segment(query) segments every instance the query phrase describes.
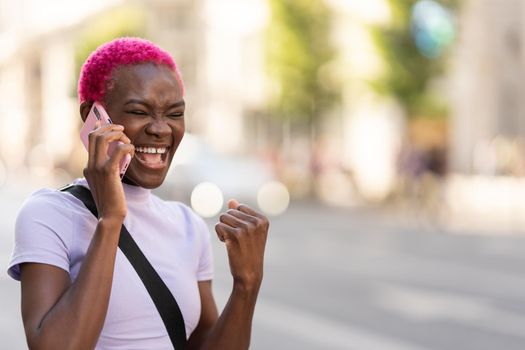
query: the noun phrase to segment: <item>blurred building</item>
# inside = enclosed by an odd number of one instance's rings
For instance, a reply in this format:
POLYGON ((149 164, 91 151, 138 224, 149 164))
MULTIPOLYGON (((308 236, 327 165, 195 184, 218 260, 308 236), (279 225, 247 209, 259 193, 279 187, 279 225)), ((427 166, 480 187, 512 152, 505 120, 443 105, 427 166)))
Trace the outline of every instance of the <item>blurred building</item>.
POLYGON ((451 94, 452 116, 450 123, 450 163, 453 174, 449 178, 447 189, 447 207, 459 223, 481 228, 522 229, 525 215, 525 205, 523 200, 525 193, 525 98, 525 81, 523 77, 525 70, 524 32, 525 18, 525 3, 520 0, 464 0, 458 21, 459 35, 452 63, 453 70, 450 75, 452 84, 451 94))
POLYGON ((333 33, 335 46, 339 52, 335 64, 337 75, 341 82, 342 92, 342 101, 339 118, 327 118, 326 134, 337 146, 342 167, 352 174, 352 184, 348 184, 349 177, 336 176, 328 171, 325 183, 330 190, 324 196, 326 200, 341 204, 351 204, 357 194, 352 192, 352 188, 367 200, 381 200, 388 196, 394 187, 396 175, 396 160, 401 144, 401 138, 404 131, 403 115, 398 105, 394 102, 378 95, 371 90, 369 82, 375 79, 382 71, 384 65, 370 36, 369 27, 389 23, 392 15, 387 1, 383 0, 354 1, 332 0, 327 2, 332 8, 334 16, 333 33))
MULTIPOLYGON (((458 22, 459 26, 459 34, 453 61, 454 70, 451 75, 454 85, 452 90, 451 149, 451 165, 453 171, 463 173, 502 175, 511 172, 501 168, 503 158, 511 156, 512 150, 503 150, 505 143, 522 140, 525 134, 525 82, 523 78, 525 70, 524 32, 525 24, 525 3, 520 0, 472 0, 464 2, 458 22)), ((516 159, 514 165, 521 161, 516 159)))
POLYGON ((110 15, 112 10, 129 7, 142 12, 144 20, 144 36, 158 43, 172 53, 181 68, 187 91, 188 129, 202 135, 219 150, 232 152, 240 149, 244 142, 243 125, 243 112, 259 108, 263 101, 262 64, 262 29, 265 24, 267 11, 263 0, 240 1, 232 0, 220 2, 179 0, 131 1, 120 0, 104 1, 25 0, 17 1, 0 0, 0 103, 3 107, 0 111, 0 160, 13 172, 29 169, 40 175, 58 166, 75 163, 71 168, 80 170, 86 156, 79 142, 75 142, 80 123, 76 93, 77 70, 75 59, 76 49, 86 30, 102 17, 110 15))
POLYGON ((64 159, 69 153, 73 145, 72 133, 77 124, 76 116, 78 112, 71 93, 74 72, 73 29, 85 19, 107 7, 113 6, 119 1, 96 1, 77 3, 59 0, 46 2, 25 0, 16 2, 1 0, 0 5, 0 103, 3 107, 0 111, 0 160, 6 163, 8 169, 18 171, 30 162, 37 169, 43 170, 59 159, 64 159))
MULTIPOLYGON (((101 20, 117 22, 123 15, 113 11, 123 8, 131 8, 128 22, 143 21, 144 36, 153 40, 171 52, 180 66, 187 89, 187 130, 203 136, 214 148, 222 152, 239 153, 262 148, 270 130, 258 116, 266 109, 269 85, 265 72, 264 31, 269 19, 269 10, 265 0, 192 1, 188 0, 115 0, 111 1, 23 0, 15 2, 0 0, 0 104, 5 107, 0 111, 0 160, 14 173, 28 170, 37 176, 50 175, 49 171, 60 168, 79 173, 87 156, 77 138, 80 123, 76 93, 79 43, 97 38, 92 32, 104 30, 101 20)), ((319 133, 323 144, 320 149, 330 150, 332 161, 352 170, 363 193, 377 199, 386 196, 392 185, 395 168, 394 162, 398 135, 397 114, 392 114, 389 102, 379 100, 371 94, 365 82, 381 68, 366 28, 370 24, 387 21, 390 15, 386 0, 354 1, 329 0, 334 14, 333 40, 340 53, 332 68, 343 84, 343 103, 326 120, 319 133)), ((344 200, 351 196, 349 176, 336 169, 325 178, 328 198, 337 192, 344 200)), ((310 171, 304 140, 295 140, 293 154, 299 154, 297 160, 304 163, 301 172, 310 171)))

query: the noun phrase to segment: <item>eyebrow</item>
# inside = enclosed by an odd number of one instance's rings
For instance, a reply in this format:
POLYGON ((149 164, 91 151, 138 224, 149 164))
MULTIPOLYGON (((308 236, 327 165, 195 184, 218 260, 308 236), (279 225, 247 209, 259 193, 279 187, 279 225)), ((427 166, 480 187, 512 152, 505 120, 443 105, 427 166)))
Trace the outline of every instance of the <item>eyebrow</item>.
MULTIPOLYGON (((134 104, 140 104, 145 106, 148 107, 150 106, 146 101, 137 99, 131 99, 124 103, 126 104, 123 105, 134 104)), ((174 103, 168 106, 168 109, 170 109, 178 107, 185 106, 185 102, 184 100, 180 100, 180 101, 174 103)))

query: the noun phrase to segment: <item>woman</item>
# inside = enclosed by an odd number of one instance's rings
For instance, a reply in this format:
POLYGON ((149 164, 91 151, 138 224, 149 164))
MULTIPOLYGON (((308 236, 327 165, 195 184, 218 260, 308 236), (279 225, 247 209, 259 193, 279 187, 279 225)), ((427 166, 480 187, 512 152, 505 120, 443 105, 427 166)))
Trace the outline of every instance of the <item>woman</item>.
POLYGON ((142 251, 174 296, 182 313, 189 349, 245 349, 249 346, 252 318, 263 271, 263 257, 269 223, 265 217, 247 206, 230 199, 229 210, 221 215, 215 229, 219 238, 226 246, 233 278, 233 288, 227 304, 219 317, 212 293, 211 282, 213 269, 209 236, 205 223, 182 203, 162 201, 150 191, 163 183, 174 154, 184 134, 184 90, 180 75, 170 55, 149 41, 136 38, 120 38, 100 46, 84 63, 79 81, 80 116, 85 120, 94 102, 101 102, 114 123, 98 127, 89 134, 88 160, 83 179, 76 179, 73 184, 90 188, 98 213, 98 219, 89 212, 82 202, 69 193, 47 189, 37 191, 25 203, 17 219, 15 247, 8 271, 12 277, 21 281, 22 297, 22 315, 28 344, 31 349, 165 349, 173 348, 166 328, 141 279, 117 246, 122 224, 127 228, 142 251), (123 179, 119 175, 119 164, 129 154, 132 159, 123 179), (122 142, 108 158, 107 153, 109 142, 122 142))

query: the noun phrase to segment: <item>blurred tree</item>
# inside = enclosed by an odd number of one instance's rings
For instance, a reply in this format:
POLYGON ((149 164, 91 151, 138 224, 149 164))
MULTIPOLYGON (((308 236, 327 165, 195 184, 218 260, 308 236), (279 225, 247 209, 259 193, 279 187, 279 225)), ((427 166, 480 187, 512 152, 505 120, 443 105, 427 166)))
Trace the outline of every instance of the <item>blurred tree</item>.
POLYGON ((277 118, 270 121, 270 125, 277 123, 281 132, 272 137, 281 136, 280 141, 280 152, 290 170, 295 167, 296 172, 283 178, 295 195, 312 195, 314 191, 315 178, 317 174, 316 168, 315 151, 318 135, 318 128, 322 119, 332 108, 337 99, 339 90, 335 86, 330 67, 335 52, 331 45, 331 13, 324 0, 268 0, 271 16, 267 32, 267 65, 270 78, 273 82, 271 94, 270 113, 277 118), (309 147, 299 146, 291 147, 298 139, 308 142, 309 147))
POLYGON ((269 0, 271 18, 267 33, 267 60, 270 77, 274 81, 271 104, 272 114, 282 119, 304 123, 310 126, 317 120, 322 117, 323 113, 332 106, 337 96, 335 87, 331 83, 329 68, 329 64, 334 56, 334 51, 330 43, 330 29, 331 18, 329 9, 322 0, 269 0))
POLYGON ((376 80, 371 83, 374 89, 380 93, 394 97, 404 108, 408 118, 429 117, 446 117, 448 113, 448 107, 444 99, 429 86, 434 79, 441 77, 446 68, 447 59, 446 50, 454 38, 454 27, 452 11, 457 9, 459 0, 388 0, 392 13, 392 20, 388 25, 371 28, 372 37, 385 65, 384 73, 376 80))

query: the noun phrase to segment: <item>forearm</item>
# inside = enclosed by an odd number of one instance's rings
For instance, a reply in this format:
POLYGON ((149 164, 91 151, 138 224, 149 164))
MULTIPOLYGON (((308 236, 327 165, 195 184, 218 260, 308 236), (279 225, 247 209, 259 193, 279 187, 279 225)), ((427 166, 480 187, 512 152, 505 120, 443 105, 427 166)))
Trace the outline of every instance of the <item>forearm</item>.
POLYGON ((111 290, 116 253, 121 223, 117 220, 105 220, 101 219, 98 224, 77 278, 66 291, 55 305, 43 318, 30 342, 37 349, 92 349, 96 344, 105 319, 111 290))
POLYGON ((200 349, 212 349, 243 350, 249 348, 251 335, 252 323, 259 287, 258 285, 253 287, 246 288, 239 284, 234 284, 233 290, 227 303, 219 318, 209 333, 200 349))
POLYGON ((224 242, 227 250, 230 268, 234 281, 232 293, 221 315, 208 334, 200 349, 244 350, 249 348, 250 342, 253 316, 257 297, 263 276, 264 253, 269 224, 268 218, 243 204, 239 204, 237 200, 228 200, 228 211, 220 215, 219 222, 214 226, 220 240, 224 242))

